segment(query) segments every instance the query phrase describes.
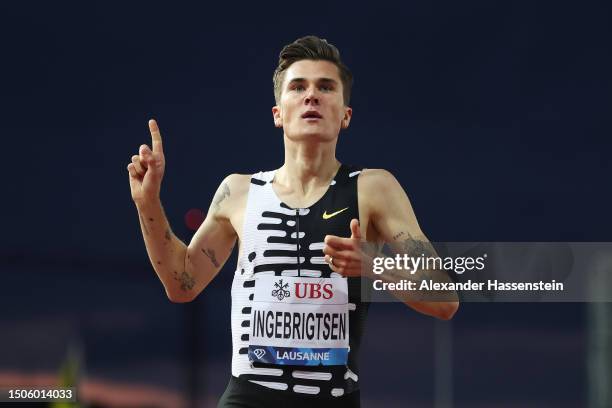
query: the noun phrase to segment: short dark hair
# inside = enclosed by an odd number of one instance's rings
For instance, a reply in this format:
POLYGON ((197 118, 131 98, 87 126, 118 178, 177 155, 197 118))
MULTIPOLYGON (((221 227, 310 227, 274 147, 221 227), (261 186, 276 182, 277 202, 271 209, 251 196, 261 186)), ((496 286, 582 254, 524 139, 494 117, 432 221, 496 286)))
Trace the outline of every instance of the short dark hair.
POLYGON ((316 36, 310 35, 298 39, 284 47, 279 54, 279 62, 277 67, 274 72, 273 78, 275 99, 277 104, 280 100, 285 71, 295 62, 302 60, 324 60, 332 62, 337 66, 343 87, 343 95, 344 103, 347 107, 349 104, 353 79, 353 75, 346 65, 341 61, 339 50, 332 44, 316 36))

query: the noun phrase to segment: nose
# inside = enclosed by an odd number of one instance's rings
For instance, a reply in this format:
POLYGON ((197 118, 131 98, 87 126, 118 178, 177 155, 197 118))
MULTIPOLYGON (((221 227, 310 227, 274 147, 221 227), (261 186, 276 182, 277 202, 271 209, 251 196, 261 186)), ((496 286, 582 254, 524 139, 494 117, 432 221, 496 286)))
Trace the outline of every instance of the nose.
POLYGON ((319 104, 319 97, 316 90, 316 87, 309 87, 305 97, 304 101, 306 105, 310 104, 317 105, 319 104))

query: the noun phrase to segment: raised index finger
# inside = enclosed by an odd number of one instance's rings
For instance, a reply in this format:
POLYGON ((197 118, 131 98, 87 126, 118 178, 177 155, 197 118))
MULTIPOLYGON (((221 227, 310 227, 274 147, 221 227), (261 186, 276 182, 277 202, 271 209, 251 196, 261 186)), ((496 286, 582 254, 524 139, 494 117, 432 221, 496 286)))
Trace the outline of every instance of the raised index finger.
POLYGON ((148 121, 150 131, 152 138, 152 148, 153 152, 163 152, 161 136, 158 125, 154 119, 152 119, 148 121))

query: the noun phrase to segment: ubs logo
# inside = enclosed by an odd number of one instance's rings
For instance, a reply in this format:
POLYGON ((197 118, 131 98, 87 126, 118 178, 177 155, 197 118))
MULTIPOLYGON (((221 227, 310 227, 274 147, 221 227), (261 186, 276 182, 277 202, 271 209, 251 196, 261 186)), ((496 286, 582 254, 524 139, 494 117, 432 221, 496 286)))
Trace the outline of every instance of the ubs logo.
POLYGON ((298 298, 304 298, 319 299, 317 298, 329 299, 333 297, 332 284, 330 283, 323 284, 317 283, 299 283, 295 282, 295 296, 298 298), (300 291, 300 287, 302 288, 300 291))
POLYGON ((286 297, 290 297, 290 293, 288 289, 289 285, 290 284, 286 283, 283 284, 283 280, 282 279, 275 283, 274 282, 274 287, 277 288, 272 291, 272 296, 277 298, 280 302, 281 301, 286 297))

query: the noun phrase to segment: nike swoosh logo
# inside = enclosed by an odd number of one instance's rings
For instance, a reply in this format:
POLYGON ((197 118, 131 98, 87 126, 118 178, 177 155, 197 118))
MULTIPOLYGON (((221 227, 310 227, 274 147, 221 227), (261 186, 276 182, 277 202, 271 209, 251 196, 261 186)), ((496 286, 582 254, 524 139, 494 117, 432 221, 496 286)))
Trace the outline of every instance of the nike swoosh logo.
POLYGON ((335 216, 341 213, 349 208, 350 207, 346 207, 346 208, 340 210, 332 213, 331 214, 327 214, 327 211, 324 211, 322 218, 326 220, 335 216))

